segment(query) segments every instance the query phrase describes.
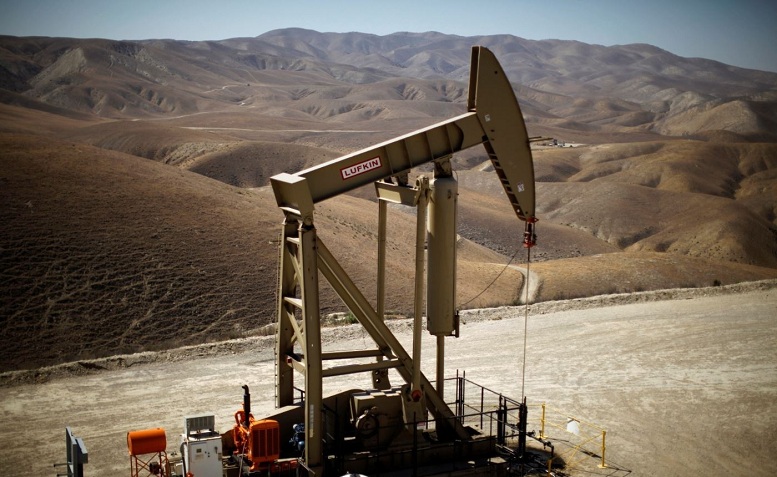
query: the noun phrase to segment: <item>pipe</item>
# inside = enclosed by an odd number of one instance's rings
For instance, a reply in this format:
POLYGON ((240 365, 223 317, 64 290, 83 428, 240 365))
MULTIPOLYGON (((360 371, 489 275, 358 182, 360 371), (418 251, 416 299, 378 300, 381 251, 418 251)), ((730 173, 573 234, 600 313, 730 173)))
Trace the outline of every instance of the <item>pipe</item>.
POLYGON ((249 389, 248 385, 243 385, 242 387, 244 390, 243 402, 244 418, 244 424, 246 428, 250 428, 250 422, 251 406, 249 389))
MULTIPOLYGON (((187 462, 186 464, 187 456, 184 452, 184 449, 186 442, 182 442, 180 445, 180 451, 182 459, 182 467, 183 475, 186 476, 187 474, 187 462)), ((188 441, 188 436, 186 438, 188 441)))
POLYGON ((444 399, 444 376, 445 336, 441 335, 437 335, 437 354, 436 363, 437 367, 436 372, 436 381, 437 391, 441 399, 444 399))
POLYGON ((428 244, 427 249, 428 261, 427 284, 427 329, 430 334, 449 336, 455 332, 456 265, 456 217, 458 186, 456 181, 452 176, 436 176, 430 183, 428 214, 428 244))

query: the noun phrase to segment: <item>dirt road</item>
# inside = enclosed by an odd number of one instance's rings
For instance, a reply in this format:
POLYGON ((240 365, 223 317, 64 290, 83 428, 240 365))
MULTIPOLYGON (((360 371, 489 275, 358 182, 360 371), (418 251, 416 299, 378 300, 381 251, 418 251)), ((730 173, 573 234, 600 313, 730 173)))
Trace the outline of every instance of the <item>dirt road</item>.
MULTIPOLYGON (((532 420, 536 423, 539 403, 546 402, 553 408, 606 429, 608 469, 592 469, 597 475, 666 476, 777 476, 777 280, 748 286, 624 295, 534 305, 529 316, 525 385, 532 420)), ((219 430, 226 431, 233 422, 232 414, 240 408, 242 383, 251 385, 255 416, 271 411, 273 398, 272 336, 154 355, 131 356, 37 373, 43 383, 23 382, 29 377, 4 375, 0 395, 4 425, 0 431, 0 467, 7 476, 54 476, 57 470, 51 464, 64 461, 64 428, 69 425, 90 451, 86 475, 126 475, 129 471, 125 434, 131 430, 164 426, 168 436, 168 452, 176 448, 185 415, 215 414, 219 430)), ((447 341, 447 375, 466 369, 467 378, 517 399, 520 395, 523 341, 523 307, 474 311, 462 314, 461 338, 447 341)), ((325 329, 327 348, 341 348, 345 340, 368 343, 370 338, 355 326, 325 329)), ((433 337, 427 337, 424 373, 434 377, 433 337)), ((325 382, 326 392, 368 383, 365 379, 325 382)), ((393 324, 402 342, 409 348, 411 331, 406 321, 393 324)))

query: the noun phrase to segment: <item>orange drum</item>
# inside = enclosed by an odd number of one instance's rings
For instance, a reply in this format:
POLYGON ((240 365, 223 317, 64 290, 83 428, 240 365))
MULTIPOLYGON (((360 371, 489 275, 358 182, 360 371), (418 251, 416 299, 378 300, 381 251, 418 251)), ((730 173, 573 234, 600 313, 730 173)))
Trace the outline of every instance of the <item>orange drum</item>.
POLYGON ((165 430, 161 428, 133 431, 127 433, 127 440, 129 455, 132 456, 162 452, 166 452, 166 439, 165 430))

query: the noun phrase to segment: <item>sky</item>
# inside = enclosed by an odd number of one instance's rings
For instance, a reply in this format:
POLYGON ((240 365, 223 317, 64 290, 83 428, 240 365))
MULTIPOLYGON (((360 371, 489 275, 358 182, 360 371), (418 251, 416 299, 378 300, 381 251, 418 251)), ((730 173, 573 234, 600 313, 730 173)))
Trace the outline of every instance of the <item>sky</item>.
POLYGON ((420 32, 433 31, 464 36, 508 34, 532 40, 553 39, 573 40, 606 46, 635 43, 647 43, 684 57, 702 57, 741 67, 777 72, 777 0, 406 0, 44 0, 0 0, 0 35, 99 38, 130 40, 168 38, 180 40, 216 40, 238 37, 253 37, 275 29, 297 27, 324 32, 359 32, 383 35, 401 31, 420 32))

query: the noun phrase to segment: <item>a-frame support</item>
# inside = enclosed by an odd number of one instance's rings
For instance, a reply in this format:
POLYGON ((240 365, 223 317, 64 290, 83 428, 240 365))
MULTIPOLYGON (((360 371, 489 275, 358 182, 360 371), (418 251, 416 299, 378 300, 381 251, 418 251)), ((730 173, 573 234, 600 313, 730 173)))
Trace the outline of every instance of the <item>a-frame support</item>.
POLYGON ((317 256, 317 241, 316 230, 311 221, 307 223, 287 217, 284 224, 282 237, 278 319, 276 365, 278 375, 276 385, 277 403, 279 407, 293 404, 293 369, 288 365, 293 363, 303 373, 305 382, 305 420, 306 440, 305 455, 306 465, 312 469, 323 465, 322 458, 322 368, 319 295, 317 256), (300 343, 301 353, 295 353, 295 343, 300 343), (297 321, 297 314, 301 315, 301 325, 297 321))
MULTIPOLYGON (((413 359, 345 271, 323 242, 316 235, 316 231, 311 218, 303 219, 287 211, 282 237, 277 340, 277 403, 279 407, 294 404, 294 369, 302 374, 305 381, 305 429, 306 433, 305 464, 314 471, 323 465, 323 421, 322 406, 324 377, 375 371, 395 368, 407 384, 423 391, 426 405, 443 431, 460 439, 468 439, 469 435, 428 379, 421 373, 419 358, 413 359), (375 349, 323 353, 321 347, 318 274, 319 270, 375 343, 375 349), (323 368, 322 362, 366 357, 383 358, 371 363, 346 365, 323 368)), ((392 188, 403 190, 403 194, 418 194, 415 189, 383 184, 382 189, 392 188)), ((416 300, 423 300, 423 296, 416 296, 416 300)), ((422 213, 419 221, 425 222, 422 213)))

